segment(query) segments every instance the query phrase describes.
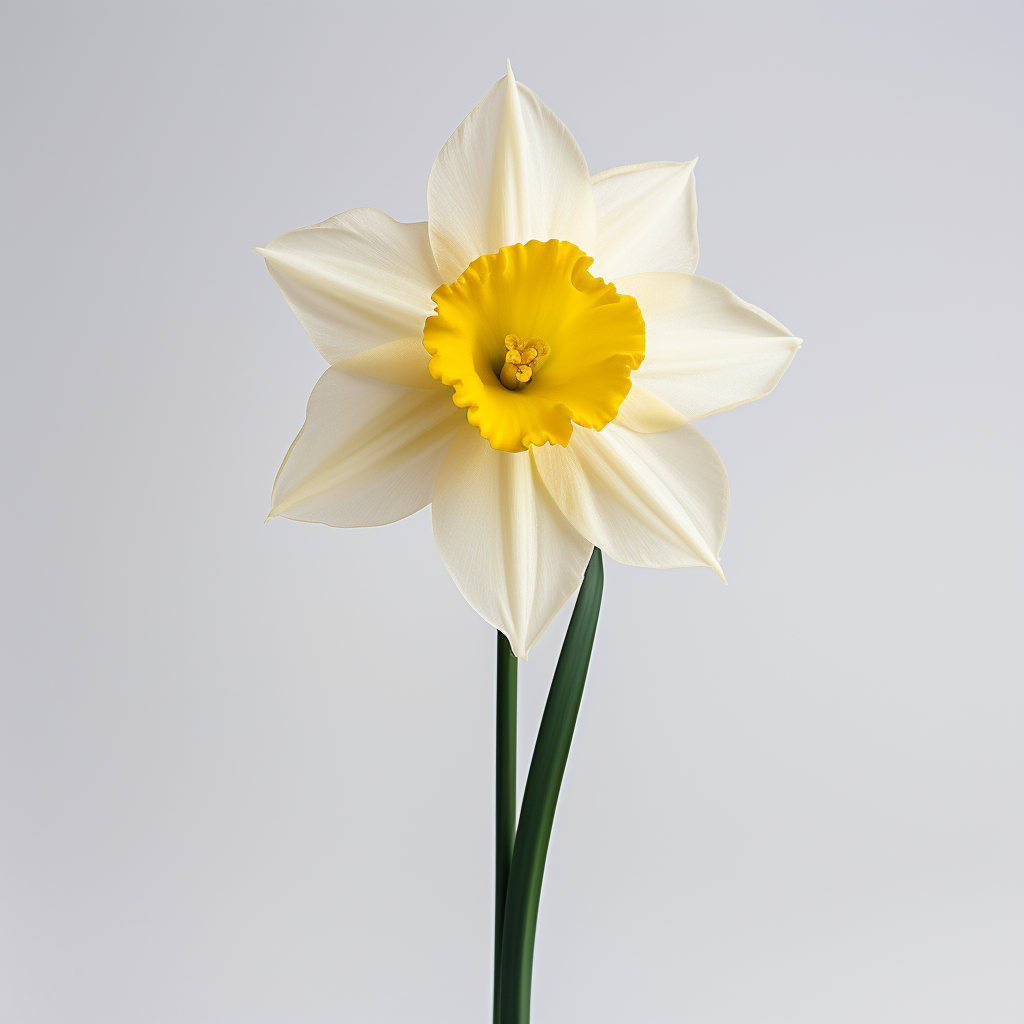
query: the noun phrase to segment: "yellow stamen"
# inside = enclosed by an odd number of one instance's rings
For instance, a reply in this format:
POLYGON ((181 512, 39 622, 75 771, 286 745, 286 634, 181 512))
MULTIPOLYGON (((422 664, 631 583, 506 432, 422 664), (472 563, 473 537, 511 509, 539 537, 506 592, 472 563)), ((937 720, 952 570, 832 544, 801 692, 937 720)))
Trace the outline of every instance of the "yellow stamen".
POLYGON ((549 348, 546 343, 539 339, 531 339, 526 343, 517 336, 509 333, 505 339, 506 352, 504 363, 499 373, 499 380, 507 390, 517 390, 532 380, 541 357, 548 354, 549 348))
POLYGON ((516 375, 517 366, 511 363, 505 363, 502 367, 499 376, 500 383, 508 390, 515 390, 518 386, 516 375))

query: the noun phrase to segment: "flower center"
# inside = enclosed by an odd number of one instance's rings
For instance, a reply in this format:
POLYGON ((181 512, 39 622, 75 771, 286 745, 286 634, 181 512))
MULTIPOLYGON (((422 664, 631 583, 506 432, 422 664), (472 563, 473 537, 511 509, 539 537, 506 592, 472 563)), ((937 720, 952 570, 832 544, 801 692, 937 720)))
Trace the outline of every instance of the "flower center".
POLYGON ((454 390, 453 400, 495 449, 516 453, 547 442, 567 446, 575 424, 599 430, 615 417, 631 386, 630 374, 645 358, 645 325, 636 301, 587 271, 593 260, 571 242, 534 240, 501 248, 498 253, 481 256, 453 283, 439 287, 432 296, 437 312, 424 323, 423 343, 430 355, 429 372, 454 390))
POLYGON ((536 370, 537 365, 550 351, 549 346, 542 339, 532 338, 525 342, 514 334, 508 334, 504 341, 506 349, 505 361, 499 374, 500 381, 504 387, 510 390, 520 389, 530 382, 536 370))

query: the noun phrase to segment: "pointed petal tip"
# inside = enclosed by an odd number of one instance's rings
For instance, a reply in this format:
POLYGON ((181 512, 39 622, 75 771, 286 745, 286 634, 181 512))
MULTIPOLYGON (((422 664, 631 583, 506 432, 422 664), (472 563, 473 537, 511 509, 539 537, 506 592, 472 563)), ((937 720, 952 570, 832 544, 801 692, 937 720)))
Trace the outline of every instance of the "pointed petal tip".
POLYGON ((728 586, 728 582, 719 562, 716 562, 710 566, 716 571, 717 575, 721 578, 722 582, 728 586))
POLYGON ((268 515, 264 521, 264 525, 270 521, 271 519, 276 517, 276 512, 272 509, 268 514, 268 515))
POLYGON ((515 79, 511 63, 510 58, 506 58, 506 74, 514 83, 515 79))
POLYGON ((500 632, 505 636, 515 657, 522 660, 526 660, 529 652, 529 646, 524 649, 518 637, 513 637, 509 632, 507 628, 491 623, 500 632))

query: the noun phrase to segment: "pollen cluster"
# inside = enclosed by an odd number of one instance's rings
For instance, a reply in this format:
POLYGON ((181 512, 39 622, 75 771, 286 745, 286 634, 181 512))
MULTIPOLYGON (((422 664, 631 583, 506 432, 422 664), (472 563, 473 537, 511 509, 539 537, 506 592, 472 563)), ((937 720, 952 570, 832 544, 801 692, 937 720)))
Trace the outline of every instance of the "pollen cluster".
POLYGON ((548 344, 541 339, 535 338, 524 341, 514 334, 510 334, 505 337, 506 354, 499 376, 502 385, 509 390, 517 390, 530 382, 539 363, 550 351, 548 344))

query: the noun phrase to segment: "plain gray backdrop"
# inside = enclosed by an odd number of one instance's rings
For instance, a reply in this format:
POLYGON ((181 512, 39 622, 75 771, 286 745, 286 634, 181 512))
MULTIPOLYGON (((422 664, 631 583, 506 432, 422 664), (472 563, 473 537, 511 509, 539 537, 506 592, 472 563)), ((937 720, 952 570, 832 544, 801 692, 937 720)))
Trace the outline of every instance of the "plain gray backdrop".
MULTIPOLYGON (((6 12, 3 373, 5 665, 0 753, 0 1019, 6 1024, 483 1024, 490 1012, 494 632, 462 600, 433 547, 429 509, 390 527, 350 532, 265 518, 272 480, 324 365, 250 247, 355 206, 375 206, 404 221, 424 219, 426 178, 437 150, 504 69, 505 57, 574 132, 593 171, 631 162, 698 157, 701 271, 777 317, 806 343, 774 395, 701 423, 729 467, 733 496, 723 585, 710 570, 643 570, 610 563, 597 645, 553 834, 536 945, 535 1024, 1015 1024, 1023 1019, 1020 761, 1018 427, 1021 384, 1019 62, 1021 9, 1013 4, 341 3, 14 4, 6 12)), ((563 611, 521 671, 521 761, 527 761, 569 609, 563 611)))

